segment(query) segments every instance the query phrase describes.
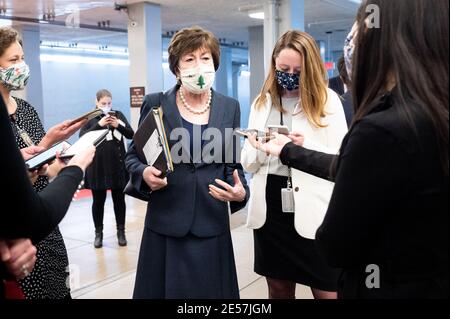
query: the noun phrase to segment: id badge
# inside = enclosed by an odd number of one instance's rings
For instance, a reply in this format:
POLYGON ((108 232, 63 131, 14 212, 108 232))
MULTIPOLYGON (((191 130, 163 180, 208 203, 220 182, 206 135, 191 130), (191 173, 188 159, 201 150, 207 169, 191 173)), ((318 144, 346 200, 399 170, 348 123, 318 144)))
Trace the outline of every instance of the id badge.
POLYGON ((282 188, 281 191, 282 207, 282 211, 285 213, 294 213, 295 211, 294 193, 292 188, 282 188))

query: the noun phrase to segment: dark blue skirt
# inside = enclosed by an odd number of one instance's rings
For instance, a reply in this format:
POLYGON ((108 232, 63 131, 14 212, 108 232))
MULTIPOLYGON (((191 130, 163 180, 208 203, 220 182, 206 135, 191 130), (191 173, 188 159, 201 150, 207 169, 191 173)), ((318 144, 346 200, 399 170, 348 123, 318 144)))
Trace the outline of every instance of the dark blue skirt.
POLYGON ((141 244, 135 284, 133 298, 138 299, 239 299, 239 291, 234 256, 230 231, 215 237, 200 238, 190 234, 184 237, 178 238, 161 235, 145 227, 141 244))

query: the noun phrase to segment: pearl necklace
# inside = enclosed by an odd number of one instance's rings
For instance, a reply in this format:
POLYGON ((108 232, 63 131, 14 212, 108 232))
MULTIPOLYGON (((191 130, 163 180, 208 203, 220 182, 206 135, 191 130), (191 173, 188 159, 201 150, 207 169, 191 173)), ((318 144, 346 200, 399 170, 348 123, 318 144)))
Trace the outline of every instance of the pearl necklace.
POLYGON ((211 90, 209 90, 209 93, 208 100, 205 107, 201 110, 197 110, 195 109, 187 103, 184 96, 182 92, 182 87, 180 87, 179 91, 179 95, 182 102, 185 108, 190 112, 194 114, 199 115, 203 114, 209 110, 211 102, 212 96, 211 90))

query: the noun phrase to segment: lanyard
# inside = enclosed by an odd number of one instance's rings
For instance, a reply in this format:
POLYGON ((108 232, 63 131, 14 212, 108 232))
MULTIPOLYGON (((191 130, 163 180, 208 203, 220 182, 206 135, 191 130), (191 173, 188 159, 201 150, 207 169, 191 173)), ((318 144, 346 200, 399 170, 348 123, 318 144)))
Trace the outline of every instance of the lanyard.
MULTIPOLYGON (((290 189, 292 188, 292 176, 291 169, 288 165, 288 173, 287 188, 290 189)), ((280 125, 283 126, 284 126, 284 122, 283 113, 284 112, 280 111, 280 125)), ((283 109, 282 98, 280 95, 280 103, 281 109, 283 109)))
POLYGON ((16 129, 19 135, 23 141, 27 146, 27 147, 34 146, 36 146, 35 145, 28 133, 23 129, 18 126, 15 119, 11 118, 11 121, 16 129))

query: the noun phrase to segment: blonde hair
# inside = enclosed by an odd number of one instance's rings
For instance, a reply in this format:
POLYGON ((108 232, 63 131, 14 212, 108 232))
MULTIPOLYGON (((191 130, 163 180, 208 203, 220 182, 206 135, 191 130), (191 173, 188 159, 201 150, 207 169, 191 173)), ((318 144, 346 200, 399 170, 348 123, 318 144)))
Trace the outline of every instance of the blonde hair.
POLYGON ((271 61, 271 66, 259 97, 256 99, 255 108, 258 109, 264 106, 267 101, 267 94, 270 94, 273 104, 277 110, 284 112, 280 100, 282 92, 282 88, 278 85, 276 77, 276 59, 282 50, 287 49, 292 49, 298 52, 302 58, 301 64, 300 81, 300 104, 310 123, 317 127, 325 127, 321 122, 321 118, 325 116, 325 106, 328 98, 327 89, 328 86, 326 69, 320 55, 320 52, 315 40, 307 33, 295 30, 285 32, 277 42, 273 51, 271 61))

